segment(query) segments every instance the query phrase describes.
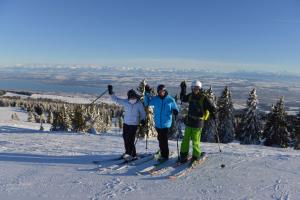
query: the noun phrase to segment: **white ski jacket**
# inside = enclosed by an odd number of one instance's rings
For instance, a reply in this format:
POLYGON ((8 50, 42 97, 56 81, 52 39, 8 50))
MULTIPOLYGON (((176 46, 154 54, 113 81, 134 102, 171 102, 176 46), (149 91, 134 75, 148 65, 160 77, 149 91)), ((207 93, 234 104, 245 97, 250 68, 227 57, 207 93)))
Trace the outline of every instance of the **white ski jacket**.
POLYGON ((112 100, 117 103, 124 107, 124 123, 128 125, 138 125, 140 121, 138 120, 144 120, 146 116, 146 113, 143 104, 139 101, 135 102, 137 103, 132 104, 127 100, 129 99, 122 99, 118 97, 113 94, 114 95, 111 95, 112 100))

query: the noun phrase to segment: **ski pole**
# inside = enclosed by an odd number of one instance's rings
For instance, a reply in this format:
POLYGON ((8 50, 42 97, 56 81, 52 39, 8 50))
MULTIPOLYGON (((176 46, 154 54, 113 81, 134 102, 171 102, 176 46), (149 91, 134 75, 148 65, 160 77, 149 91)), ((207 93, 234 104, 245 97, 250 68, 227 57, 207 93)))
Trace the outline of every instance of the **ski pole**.
POLYGON ((223 152, 222 151, 220 147, 220 142, 218 132, 216 130, 217 141, 219 149, 219 152, 223 152))
MULTIPOLYGON (((217 140, 220 154, 222 151, 220 147, 220 142, 218 132, 216 132, 217 140)), ((221 166, 221 168, 224 168, 225 166, 226 165, 222 163, 221 166)))
POLYGON ((179 143, 178 145, 179 141, 178 143, 179 138, 178 140, 179 136, 179 133, 177 133, 177 155, 179 160, 179 143))
POLYGON ((105 90, 103 93, 94 100, 88 105, 90 105, 94 104, 97 100, 101 98, 108 90, 105 90))
POLYGON ((179 160, 179 130, 177 130, 181 127, 178 128, 179 125, 178 125, 180 122, 180 120, 178 124, 178 119, 177 121, 176 119, 177 123, 175 124, 177 136, 176 141, 177 139, 177 155, 179 160))
POLYGON ((148 147, 148 133, 147 131, 146 138, 146 148, 145 148, 147 151, 148 147))

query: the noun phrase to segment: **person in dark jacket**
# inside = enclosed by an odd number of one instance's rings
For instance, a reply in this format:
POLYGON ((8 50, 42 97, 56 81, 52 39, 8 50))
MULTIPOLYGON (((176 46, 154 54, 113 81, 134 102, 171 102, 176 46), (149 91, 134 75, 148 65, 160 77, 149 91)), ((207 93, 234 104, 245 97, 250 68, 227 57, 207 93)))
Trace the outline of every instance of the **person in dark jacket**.
POLYGON ((162 85, 158 85, 157 90, 158 95, 153 97, 150 96, 150 87, 146 85, 146 91, 144 99, 144 102, 145 106, 153 106, 154 108, 154 120, 156 129, 158 134, 157 138, 159 142, 160 152, 161 156, 158 161, 164 161, 169 159, 168 135, 172 122, 172 112, 176 117, 179 111, 176 103, 174 99, 174 98, 169 95, 168 94, 165 85, 160 84, 162 85))
POLYGON ((189 143, 192 139, 193 150, 192 155, 192 161, 199 160, 201 156, 201 152, 200 141, 201 137, 202 129, 204 125, 204 121, 208 119, 209 115, 215 118, 216 109, 214 105, 203 93, 201 89, 203 84, 197 80, 193 81, 191 86, 192 92, 186 95, 186 83, 184 82, 181 83, 181 90, 180 97, 182 102, 187 102, 189 103, 187 119, 186 120, 186 126, 184 136, 181 144, 180 153, 180 162, 186 162, 188 157, 189 149, 189 143))
POLYGON ((135 140, 137 130, 139 123, 144 124, 145 117, 146 115, 144 107, 142 103, 138 100, 138 96, 134 90, 132 89, 128 91, 127 95, 128 99, 122 99, 116 96, 115 95, 113 91, 113 86, 108 84, 108 89, 110 97, 111 95, 112 100, 121 105, 124 107, 124 114, 123 135, 125 149, 125 153, 123 154, 123 158, 127 160, 128 160, 136 159, 136 150, 134 142, 135 140))

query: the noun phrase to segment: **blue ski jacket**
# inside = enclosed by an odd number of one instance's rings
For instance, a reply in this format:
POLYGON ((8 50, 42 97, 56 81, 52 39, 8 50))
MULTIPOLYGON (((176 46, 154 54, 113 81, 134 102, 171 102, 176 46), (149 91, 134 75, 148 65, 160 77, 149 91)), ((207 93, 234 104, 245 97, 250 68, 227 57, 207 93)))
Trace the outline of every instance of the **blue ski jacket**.
POLYGON ((159 96, 155 96, 153 97, 149 95, 151 94, 146 93, 144 97, 144 105, 147 106, 153 106, 154 108, 154 118, 155 126, 158 128, 170 128, 172 123, 172 114, 173 110, 179 111, 178 107, 173 97, 172 97, 168 95, 163 98, 162 98, 159 96))

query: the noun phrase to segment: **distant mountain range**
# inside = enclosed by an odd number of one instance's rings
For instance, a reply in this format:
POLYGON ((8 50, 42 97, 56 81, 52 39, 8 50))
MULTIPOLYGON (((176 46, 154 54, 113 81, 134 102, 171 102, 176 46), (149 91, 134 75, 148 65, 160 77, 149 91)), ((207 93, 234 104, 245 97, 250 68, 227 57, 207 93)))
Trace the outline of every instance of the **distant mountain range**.
POLYGON ((92 73, 89 75, 96 75, 93 73, 110 73, 125 72, 132 73, 130 72, 145 73, 171 73, 177 73, 175 72, 187 74, 201 73, 201 75, 217 76, 237 78, 256 79, 268 80, 291 81, 300 81, 300 74, 283 71, 278 72, 260 71, 236 71, 224 72, 220 70, 212 70, 208 68, 202 68, 200 69, 195 67, 185 68, 172 68, 168 67, 164 68, 150 67, 119 67, 109 66, 87 65, 48 65, 42 64, 40 65, 36 64, 34 65, 0 65, 0 78, 5 78, 5 76, 14 74, 15 75, 22 74, 26 76, 27 75, 31 75, 35 77, 39 74, 40 75, 45 75, 47 78, 47 75, 56 75, 58 79, 64 79, 64 80, 68 77, 81 75, 85 76, 89 73, 92 73))

